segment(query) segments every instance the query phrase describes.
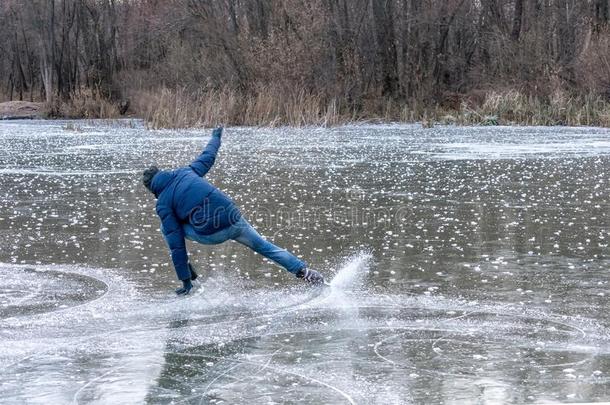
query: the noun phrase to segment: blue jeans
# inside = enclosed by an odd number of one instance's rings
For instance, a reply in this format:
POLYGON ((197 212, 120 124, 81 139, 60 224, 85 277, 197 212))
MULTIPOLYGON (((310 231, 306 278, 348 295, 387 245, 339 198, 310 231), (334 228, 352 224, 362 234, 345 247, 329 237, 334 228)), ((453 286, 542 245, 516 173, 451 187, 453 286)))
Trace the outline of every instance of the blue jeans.
POLYGON ((291 253, 284 249, 278 247, 266 240, 242 217, 234 224, 222 230, 210 235, 199 235, 191 224, 188 223, 182 226, 186 239, 208 245, 220 244, 228 240, 234 240, 246 246, 283 267, 289 272, 295 274, 307 265, 291 253))

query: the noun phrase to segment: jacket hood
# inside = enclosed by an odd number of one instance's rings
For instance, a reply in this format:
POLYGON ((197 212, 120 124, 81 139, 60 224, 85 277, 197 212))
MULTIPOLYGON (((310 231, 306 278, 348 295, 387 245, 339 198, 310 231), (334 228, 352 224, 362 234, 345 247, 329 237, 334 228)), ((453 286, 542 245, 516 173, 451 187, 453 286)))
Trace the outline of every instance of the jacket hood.
POLYGON ((171 181, 173 176, 172 177, 172 172, 168 171, 159 171, 153 178, 151 182, 151 191, 154 193, 155 197, 158 197, 171 181))

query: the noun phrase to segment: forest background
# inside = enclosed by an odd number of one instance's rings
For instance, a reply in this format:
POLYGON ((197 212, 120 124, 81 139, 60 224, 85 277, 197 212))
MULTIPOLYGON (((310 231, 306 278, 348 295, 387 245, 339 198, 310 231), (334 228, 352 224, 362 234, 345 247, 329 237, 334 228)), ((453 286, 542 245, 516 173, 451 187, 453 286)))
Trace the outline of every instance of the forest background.
POLYGON ((610 125, 610 1, 606 0, 98 0, 0 0, 0 101, 19 100, 42 102, 49 117, 108 118, 126 115, 142 117, 154 127, 187 127, 223 123, 231 125, 330 125, 358 121, 415 121, 465 124, 610 125))

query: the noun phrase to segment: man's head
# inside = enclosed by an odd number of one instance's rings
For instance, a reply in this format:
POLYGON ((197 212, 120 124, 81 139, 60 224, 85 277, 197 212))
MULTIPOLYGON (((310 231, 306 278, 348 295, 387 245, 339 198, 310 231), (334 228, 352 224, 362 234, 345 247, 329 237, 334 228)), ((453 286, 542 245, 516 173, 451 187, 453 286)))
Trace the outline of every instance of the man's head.
POLYGON ((154 177, 159 171, 157 167, 153 165, 147 169, 143 172, 143 176, 142 178, 144 186, 150 191, 152 192, 151 185, 152 181, 154 177))

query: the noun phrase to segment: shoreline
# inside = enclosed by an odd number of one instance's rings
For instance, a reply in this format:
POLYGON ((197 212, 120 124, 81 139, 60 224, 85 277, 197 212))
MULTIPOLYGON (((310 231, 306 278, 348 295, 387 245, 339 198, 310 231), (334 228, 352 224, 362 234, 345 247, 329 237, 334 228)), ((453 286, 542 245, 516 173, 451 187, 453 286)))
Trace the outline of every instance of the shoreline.
POLYGON ((41 119, 47 118, 46 110, 44 104, 40 102, 16 101, 0 102, 0 120, 41 119))
MULTIPOLYGON (((239 128, 258 128, 262 129, 267 128, 271 129, 286 128, 329 128, 369 126, 373 127, 378 126, 415 126, 419 125, 423 129, 432 129, 438 127, 479 128, 489 127, 504 128, 586 128, 610 130, 610 126, 592 125, 536 124, 526 124, 514 122, 503 122, 496 124, 465 124, 445 122, 433 122, 432 124, 420 121, 389 121, 370 119, 365 119, 356 121, 346 121, 331 125, 307 124, 297 126, 287 125, 258 125, 232 124, 226 127, 239 128)), ((5 122, 33 121, 66 122, 67 124, 66 130, 80 132, 81 128, 77 126, 73 126, 71 122, 89 122, 94 123, 97 121, 104 122, 129 123, 129 127, 135 125, 134 122, 141 122, 147 130, 184 130, 188 131, 197 130, 205 130, 216 127, 213 125, 200 125, 181 127, 164 127, 154 128, 143 118, 136 115, 113 118, 69 117, 32 117, 0 118, 0 123, 5 122)))
POLYGON ((158 92, 144 92, 132 95, 132 103, 128 110, 122 108, 128 101, 113 102, 100 98, 72 99, 55 103, 52 107, 42 102, 14 101, 0 102, 0 120, 63 119, 141 119, 149 129, 188 129, 210 127, 217 125, 261 127, 333 127, 345 125, 421 124, 424 129, 440 125, 471 126, 500 126, 589 127, 610 128, 610 102, 594 96, 566 97, 557 97, 551 100, 526 96, 514 90, 503 93, 489 92, 477 106, 463 101, 455 108, 436 105, 427 107, 412 103, 378 100, 375 105, 366 110, 357 112, 342 106, 342 100, 333 99, 328 102, 318 96, 311 95, 286 103, 281 100, 270 102, 268 97, 263 104, 259 96, 252 98, 239 97, 230 92, 190 93, 165 89, 158 92))

